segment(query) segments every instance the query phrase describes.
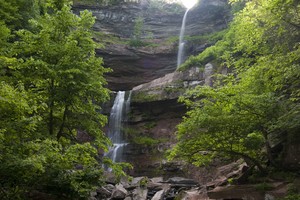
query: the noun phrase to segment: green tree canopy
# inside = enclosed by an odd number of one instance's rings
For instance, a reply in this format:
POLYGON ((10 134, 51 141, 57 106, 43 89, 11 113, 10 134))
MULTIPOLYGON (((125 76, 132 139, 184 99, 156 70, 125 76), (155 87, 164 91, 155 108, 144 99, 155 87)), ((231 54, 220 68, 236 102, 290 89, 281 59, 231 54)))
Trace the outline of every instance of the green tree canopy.
POLYGON ((0 191, 1 199, 27 199, 31 191, 35 190, 55 194, 60 198, 77 199, 86 199, 91 191, 103 184, 103 173, 102 162, 108 162, 117 173, 122 173, 122 164, 114 165, 109 161, 100 159, 98 152, 106 150, 110 142, 101 129, 106 122, 106 117, 101 114, 101 106, 109 97, 109 91, 105 88, 106 82, 102 75, 110 70, 104 69, 102 59, 95 56, 95 49, 98 45, 93 41, 91 29, 94 23, 94 18, 90 12, 84 11, 78 16, 72 13, 69 1, 47 0, 43 6, 44 12, 29 20, 30 29, 19 29, 19 27, 10 26, 12 21, 20 18, 6 12, 9 8, 19 10, 20 4, 2 2, 8 7, 1 7, 1 12, 10 15, 0 24, 0 64, 1 68, 0 87, 0 191), (80 141, 77 135, 79 130, 90 136, 91 141, 80 141), (11 37, 11 33, 15 33, 15 38, 11 37))
MULTIPOLYGON (((245 2, 245 7, 236 13, 228 31, 223 39, 197 56, 191 57, 182 67, 201 66, 213 60, 220 64, 220 68, 227 68, 230 73, 215 76, 214 88, 200 87, 188 92, 182 99, 190 108, 182 123, 178 127, 178 143, 171 153, 171 157, 180 156, 198 165, 209 162, 215 157, 241 156, 263 170, 264 161, 269 160, 273 166, 279 167, 271 151, 270 137, 277 135, 289 138, 296 137, 300 130, 299 115, 299 67, 300 54, 299 41, 300 27, 299 2, 295 0, 287 1, 275 0, 250 0, 245 2)), ((234 4, 242 1, 230 1, 234 4)))

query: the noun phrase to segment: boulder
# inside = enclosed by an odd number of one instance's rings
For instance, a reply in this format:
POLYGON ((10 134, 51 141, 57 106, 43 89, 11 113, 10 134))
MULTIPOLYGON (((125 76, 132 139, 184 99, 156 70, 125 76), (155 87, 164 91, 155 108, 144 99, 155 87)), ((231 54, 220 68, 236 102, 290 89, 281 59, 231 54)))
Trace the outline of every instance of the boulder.
POLYGON ((113 191, 111 197, 111 199, 124 199, 128 193, 128 191, 122 186, 124 185, 118 184, 113 191))
POLYGON ((179 192, 179 193, 176 197, 177 199, 184 200, 199 200, 199 199, 203 200, 207 200, 209 199, 206 192, 205 188, 201 189, 197 188, 189 190, 186 190, 188 191, 183 190, 179 192))
POLYGON ((265 198, 265 200, 267 199, 271 200, 272 199, 280 199, 284 198, 287 194, 289 189, 289 184, 282 182, 276 182, 271 184, 270 184, 273 188, 272 190, 268 191, 266 191, 265 198))
POLYGON ((115 175, 111 172, 107 171, 104 172, 105 181, 107 184, 111 184, 115 185, 117 183, 117 179, 115 175))
POLYGON ((146 200, 147 198, 148 189, 140 187, 137 188, 133 190, 135 191, 132 192, 133 196, 133 200, 146 200))
POLYGON ((206 188, 207 190, 211 190, 216 187, 219 186, 224 186, 228 184, 229 184, 229 179, 234 179, 235 181, 235 183, 245 183, 245 180, 247 180, 249 168, 247 164, 241 159, 240 160, 217 168, 216 177, 213 181, 211 181, 206 184, 206 188))
POLYGON ((286 145, 286 150, 284 151, 284 155, 283 164, 285 168, 291 170, 295 170, 295 171, 299 170, 300 166, 300 141, 299 137, 297 138, 296 138, 289 139, 294 141, 289 141, 286 145))
POLYGON ((157 183, 149 182, 147 186, 148 189, 151 190, 158 191, 163 189, 165 184, 159 183, 157 183))
POLYGON ((149 184, 150 182, 153 183, 159 183, 163 182, 163 177, 154 177, 149 179, 149 184))
POLYGON ((193 186, 197 186, 198 184, 198 182, 194 181, 194 180, 181 177, 171 177, 173 178, 169 178, 166 182, 167 183, 169 183, 173 185, 182 185, 193 186))
POLYGON ((133 178, 130 184, 130 185, 135 187, 146 186, 148 182, 148 177, 142 176, 144 177, 137 177, 133 178))
POLYGON ((162 190, 169 191, 171 187, 171 184, 163 183, 155 183, 149 182, 147 186, 147 187, 150 191, 154 191, 156 192, 162 190))
POLYGON ((223 176, 222 176, 220 177, 219 177, 216 179, 206 184, 206 188, 207 190, 211 190, 218 186, 225 186, 228 182, 228 181, 227 177, 223 176))
POLYGON ((288 184, 283 182, 270 182, 268 183, 267 183, 269 188, 264 190, 259 190, 258 187, 260 185, 233 185, 229 186, 217 187, 213 190, 207 193, 210 199, 237 199, 264 200, 268 199, 269 200, 279 199, 285 197, 288 192, 288 184))
MULTIPOLYGON (((204 76, 204 72, 199 69, 198 66, 182 72, 180 71, 176 71, 165 75, 159 78, 153 80, 144 84, 139 85, 133 88, 132 101, 135 102, 155 101, 162 100, 176 99, 183 94, 185 88, 194 87, 198 85, 203 85, 205 82, 204 76), (141 96, 145 96, 142 99, 141 96)), ((211 76, 212 75, 207 75, 206 79, 207 78, 211 76)))
POLYGON ((237 199, 264 200, 264 194, 263 194, 256 189, 253 185, 232 185, 230 186, 219 186, 212 190, 213 191, 208 191, 208 197, 211 199, 237 199))
POLYGON ((151 200, 163 200, 164 199, 164 195, 165 191, 163 190, 159 190, 161 191, 156 192, 154 196, 153 196, 151 200))
POLYGON ((210 86, 212 86, 213 85, 212 76, 214 73, 214 67, 211 63, 207 63, 205 66, 204 71, 204 75, 205 85, 210 86))
POLYGON ((102 199, 111 197, 112 193, 112 191, 116 188, 112 185, 107 185, 102 187, 100 188, 99 188, 96 190, 97 194, 97 196, 101 197, 102 199))
POLYGON ((174 188, 172 189, 170 184, 162 184, 161 190, 155 190, 157 191, 152 198, 152 200, 168 199, 167 196, 172 196, 173 198, 174 194, 174 190, 175 192, 174 188))

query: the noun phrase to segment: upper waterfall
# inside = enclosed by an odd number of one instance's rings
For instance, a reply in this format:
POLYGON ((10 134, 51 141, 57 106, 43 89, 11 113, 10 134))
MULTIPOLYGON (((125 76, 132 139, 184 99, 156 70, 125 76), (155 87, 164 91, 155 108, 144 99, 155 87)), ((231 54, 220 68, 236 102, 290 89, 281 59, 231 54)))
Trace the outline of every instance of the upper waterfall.
POLYGON ((184 38, 185 29, 186 19, 187 15, 189 11, 189 9, 187 9, 184 15, 181 28, 180 33, 179 39, 179 43, 177 59, 177 70, 181 64, 182 64, 184 55, 184 46, 185 44, 183 40, 184 38))

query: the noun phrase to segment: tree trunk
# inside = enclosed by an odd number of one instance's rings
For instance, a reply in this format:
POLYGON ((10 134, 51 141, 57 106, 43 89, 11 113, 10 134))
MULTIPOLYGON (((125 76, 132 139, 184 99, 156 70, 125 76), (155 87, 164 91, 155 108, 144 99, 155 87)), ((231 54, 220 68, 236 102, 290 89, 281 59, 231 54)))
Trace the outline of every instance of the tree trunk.
POLYGON ((68 105, 66 105, 64 110, 62 122, 59 130, 57 134, 57 140, 58 140, 62 137, 63 133, 63 131, 65 124, 67 114, 68 110, 68 105))
POLYGON ((259 161, 245 154, 238 152, 232 151, 228 151, 227 153, 235 155, 238 155, 242 157, 246 162, 248 161, 254 165, 258 167, 257 168, 264 174, 267 174, 267 170, 263 167, 259 161))
POLYGON ((267 130, 266 132, 263 128, 263 134, 265 141, 265 145, 266 149, 267 157, 272 166, 276 167, 277 165, 275 161, 274 162, 274 158, 272 154, 272 149, 268 140, 268 135, 267 130))
POLYGON ((53 117, 54 101, 54 80, 51 80, 50 87, 50 92, 49 90, 50 95, 49 100, 50 98, 49 107, 50 111, 49 116, 49 134, 52 135, 54 134, 54 121, 53 117))

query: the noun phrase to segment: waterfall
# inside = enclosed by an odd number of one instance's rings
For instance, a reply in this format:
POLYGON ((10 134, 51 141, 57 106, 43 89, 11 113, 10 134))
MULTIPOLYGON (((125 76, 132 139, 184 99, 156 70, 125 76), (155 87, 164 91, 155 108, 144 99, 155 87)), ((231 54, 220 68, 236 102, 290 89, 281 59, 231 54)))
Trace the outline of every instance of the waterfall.
POLYGON ((185 28, 186 20, 189 9, 187 9, 184 15, 181 28, 180 33, 179 39, 179 43, 177 59, 177 70, 182 63, 183 63, 184 51, 184 46, 185 44, 183 40, 184 38, 185 28))
POLYGON ((126 114, 130 111, 129 110, 131 95, 131 90, 128 97, 126 101, 125 100, 125 91, 119 91, 116 96, 114 102, 113 107, 112 107, 109 119, 109 129, 108 136, 111 140, 113 144, 108 153, 104 155, 108 157, 114 162, 118 162, 122 161, 122 157, 123 149, 127 144, 124 138, 122 128, 123 128, 123 124, 126 118, 126 114))
POLYGON ((130 91, 127 99, 125 105, 125 109, 126 113, 125 111, 126 118, 126 122, 128 120, 127 117, 129 116, 127 115, 130 111, 130 105, 132 93, 132 91, 130 91))

